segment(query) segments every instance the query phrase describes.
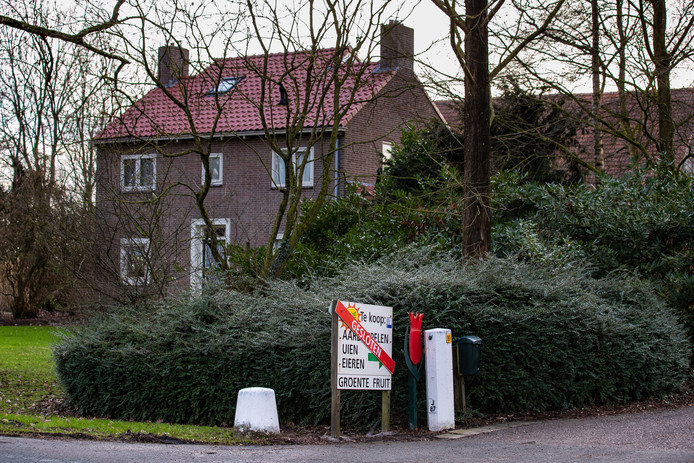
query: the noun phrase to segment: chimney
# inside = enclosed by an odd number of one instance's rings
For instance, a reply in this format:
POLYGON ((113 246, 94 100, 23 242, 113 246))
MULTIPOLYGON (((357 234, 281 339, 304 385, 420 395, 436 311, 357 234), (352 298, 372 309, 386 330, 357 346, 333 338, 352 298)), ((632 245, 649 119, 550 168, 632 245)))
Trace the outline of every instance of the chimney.
POLYGON ((189 72, 189 50, 173 45, 159 47, 158 52, 158 78, 164 86, 168 87, 174 84, 182 78, 188 76, 189 72))
POLYGON ((379 71, 388 71, 398 69, 406 69, 413 72, 414 52, 414 29, 405 26, 400 22, 391 20, 389 23, 381 26, 381 59, 379 67, 379 71))

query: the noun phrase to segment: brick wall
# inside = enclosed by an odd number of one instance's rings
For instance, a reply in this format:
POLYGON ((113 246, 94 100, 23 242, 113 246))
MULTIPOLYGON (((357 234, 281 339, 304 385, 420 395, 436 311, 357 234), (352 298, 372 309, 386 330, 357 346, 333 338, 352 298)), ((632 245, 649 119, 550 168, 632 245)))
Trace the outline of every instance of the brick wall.
MULTIPOLYGON (((170 142, 156 147, 125 145, 102 146, 99 150, 97 200, 100 222, 101 259, 104 270, 103 284, 111 286, 110 290, 117 292, 119 287, 120 243, 123 238, 151 237, 152 265, 154 270, 149 291, 165 293, 172 288, 186 288, 189 284, 189 270, 191 266, 191 224, 202 216, 196 204, 195 195, 202 185, 202 164, 198 154, 176 155, 192 149, 191 142, 170 142), (125 154, 151 154, 156 153, 156 167, 157 185, 155 191, 139 192, 125 192, 121 190, 120 157, 125 154)), ((204 203, 211 219, 228 219, 230 243, 254 247, 267 244, 272 226, 280 204, 282 194, 273 184, 270 177, 272 150, 264 138, 254 136, 243 138, 231 138, 215 141, 211 153, 222 153, 222 185, 211 186, 204 203)), ((303 197, 310 198, 317 193, 321 179, 323 157, 331 153, 326 143, 318 143, 313 147, 314 163, 314 186, 303 188, 303 197)))
MULTIPOLYGON (((347 180, 373 185, 376 181, 376 176, 381 164, 381 154, 384 141, 399 145, 401 135, 401 129, 409 124, 422 125, 439 117, 432 103, 414 74, 402 69, 368 105, 364 108, 347 124, 341 152, 340 174, 347 180)), ((343 183, 340 192, 344 192, 343 183)))

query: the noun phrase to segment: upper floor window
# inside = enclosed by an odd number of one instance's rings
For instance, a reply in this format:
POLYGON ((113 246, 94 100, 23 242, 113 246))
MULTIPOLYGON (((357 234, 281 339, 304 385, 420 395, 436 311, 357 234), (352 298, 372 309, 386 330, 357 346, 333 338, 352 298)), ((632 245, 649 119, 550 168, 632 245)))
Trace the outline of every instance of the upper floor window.
MULTIPOLYGON (((305 188, 308 187, 313 187, 314 176, 313 173, 314 166, 313 159, 313 149, 299 148, 294 154, 292 160, 297 176, 303 166, 303 173, 301 179, 301 186, 305 188)), ((272 152, 272 175, 273 187, 282 188, 286 188, 286 173, 284 160, 278 153, 272 152)))
POLYGON ((149 283, 149 249, 150 241, 146 238, 121 238, 120 261, 121 278, 124 283, 132 286, 145 285, 149 283))
MULTIPOLYGON (((209 166, 211 178, 210 186, 217 186, 222 185, 223 181, 223 155, 220 153, 213 153, 209 155, 209 166)), ((205 178, 205 170, 203 165, 202 170, 202 181, 204 184, 205 178)))
POLYGON ((154 154, 148 154, 144 155, 123 155, 121 158, 121 187, 123 191, 141 191, 154 190, 156 178, 156 158, 154 154))
POLYGON ((384 142, 386 141, 382 142, 382 148, 381 152, 383 159, 383 160, 387 160, 391 158, 392 156, 392 149, 393 147, 391 142, 384 142))

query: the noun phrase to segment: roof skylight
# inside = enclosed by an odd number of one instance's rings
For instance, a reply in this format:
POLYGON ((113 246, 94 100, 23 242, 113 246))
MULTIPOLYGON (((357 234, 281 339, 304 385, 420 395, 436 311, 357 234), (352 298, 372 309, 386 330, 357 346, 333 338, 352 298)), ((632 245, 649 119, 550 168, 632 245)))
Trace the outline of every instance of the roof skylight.
POLYGON ((227 77, 229 78, 224 78, 220 80, 218 84, 207 92, 208 95, 217 94, 223 94, 228 92, 234 88, 244 77, 227 77))

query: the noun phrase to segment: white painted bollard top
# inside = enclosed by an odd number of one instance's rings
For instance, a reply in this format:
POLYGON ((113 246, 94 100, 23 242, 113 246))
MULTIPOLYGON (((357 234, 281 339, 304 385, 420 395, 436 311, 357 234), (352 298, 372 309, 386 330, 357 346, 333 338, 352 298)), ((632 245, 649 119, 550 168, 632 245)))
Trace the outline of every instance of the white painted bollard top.
POLYGON ((234 427, 243 432, 253 432, 278 433, 280 432, 276 402, 274 390, 269 388, 257 387, 251 387, 239 390, 237 398, 234 427))

